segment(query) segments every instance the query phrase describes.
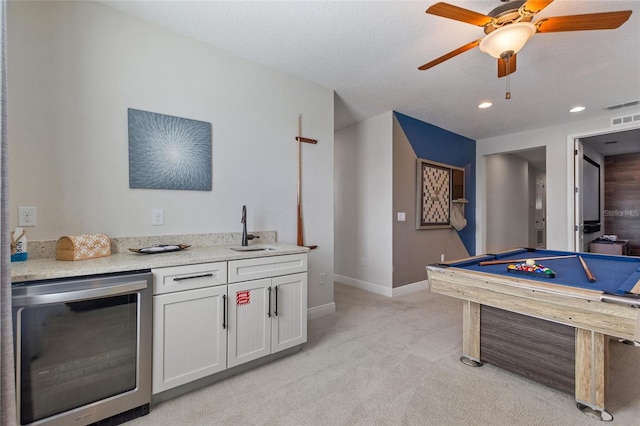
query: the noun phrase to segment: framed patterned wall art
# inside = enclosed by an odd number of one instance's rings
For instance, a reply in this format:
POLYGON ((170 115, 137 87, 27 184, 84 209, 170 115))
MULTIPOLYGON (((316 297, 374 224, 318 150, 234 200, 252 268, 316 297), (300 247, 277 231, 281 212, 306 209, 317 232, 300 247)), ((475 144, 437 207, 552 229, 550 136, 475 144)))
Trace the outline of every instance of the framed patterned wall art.
POLYGON ((423 159, 417 159, 416 224, 416 229, 428 229, 447 228, 451 227, 451 206, 454 199, 464 198, 464 169, 423 159))
POLYGON ((211 123, 139 110, 129 108, 128 114, 129 156, 129 188, 212 191, 212 130, 211 123))

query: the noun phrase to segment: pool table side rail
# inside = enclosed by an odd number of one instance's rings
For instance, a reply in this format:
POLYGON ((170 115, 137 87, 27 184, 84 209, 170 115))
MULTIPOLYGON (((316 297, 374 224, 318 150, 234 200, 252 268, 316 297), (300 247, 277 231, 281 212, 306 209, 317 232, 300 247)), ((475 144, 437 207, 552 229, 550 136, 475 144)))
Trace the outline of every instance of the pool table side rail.
MULTIPOLYGON (((489 254, 482 254, 468 257, 464 258, 455 259, 438 263, 440 265, 444 265, 446 266, 462 264, 475 263, 482 261, 487 261, 498 260, 503 258, 507 256, 516 255, 531 257, 537 257, 534 255, 529 256, 526 254, 532 252, 533 249, 519 248, 514 248, 507 250, 503 251, 489 254)), ((558 252, 562 255, 566 254, 563 252, 558 252)), ((575 257, 575 254, 572 256, 575 257)))
POLYGON ((488 260, 494 260, 496 256, 484 254, 483 255, 479 255, 463 258, 440 262, 437 265, 449 266, 452 265, 464 263, 470 263, 483 261, 488 260))
POLYGON ((431 291, 448 296, 502 309, 616 337, 640 341, 640 310, 627 306, 599 301, 603 292, 598 291, 522 279, 512 276, 504 276, 436 265, 429 265, 427 271, 431 291))

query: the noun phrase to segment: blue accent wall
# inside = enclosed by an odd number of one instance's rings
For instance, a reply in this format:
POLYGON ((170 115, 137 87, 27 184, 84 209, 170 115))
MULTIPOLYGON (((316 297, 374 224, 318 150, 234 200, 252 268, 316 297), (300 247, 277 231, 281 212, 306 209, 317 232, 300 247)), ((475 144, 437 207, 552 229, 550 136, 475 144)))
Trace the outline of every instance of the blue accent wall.
POLYGON ((416 155, 415 157, 463 168, 465 169, 465 198, 469 201, 465 206, 465 216, 468 225, 458 233, 465 247, 470 255, 475 255, 475 239, 476 225, 475 221, 476 195, 475 185, 476 177, 475 163, 476 151, 476 141, 394 111, 395 115, 416 155))

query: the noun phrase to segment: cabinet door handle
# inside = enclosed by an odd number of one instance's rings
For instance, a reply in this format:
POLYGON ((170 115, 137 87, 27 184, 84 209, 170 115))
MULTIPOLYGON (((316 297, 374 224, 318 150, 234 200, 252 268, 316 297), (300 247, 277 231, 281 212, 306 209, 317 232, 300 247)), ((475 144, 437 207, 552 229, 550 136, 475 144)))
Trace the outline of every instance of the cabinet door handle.
POLYGON ((176 277, 172 279, 175 281, 179 281, 192 279, 208 277, 212 277, 213 275, 212 273, 209 273, 205 274, 199 275, 180 277, 176 277))
POLYGON ((271 296, 272 288, 270 287, 268 287, 268 316, 270 319, 271 315, 271 296))
POLYGON ((226 329, 227 308, 227 299, 226 295, 223 294, 222 298, 223 302, 223 309, 222 328, 225 329, 226 329))
POLYGON ((275 303, 274 316, 278 316, 278 286, 276 286, 274 287, 275 303))

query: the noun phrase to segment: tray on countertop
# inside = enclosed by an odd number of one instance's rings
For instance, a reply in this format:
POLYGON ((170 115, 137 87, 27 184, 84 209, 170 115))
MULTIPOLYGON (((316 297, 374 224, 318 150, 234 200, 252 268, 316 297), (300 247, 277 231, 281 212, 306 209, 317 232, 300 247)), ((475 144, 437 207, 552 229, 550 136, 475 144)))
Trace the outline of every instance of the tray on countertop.
POLYGON ((146 247, 137 249, 133 248, 129 248, 129 250, 136 253, 147 254, 155 254, 160 253, 173 252, 183 250, 191 246, 190 245, 180 244, 168 244, 166 245, 161 245, 150 247, 146 247))

